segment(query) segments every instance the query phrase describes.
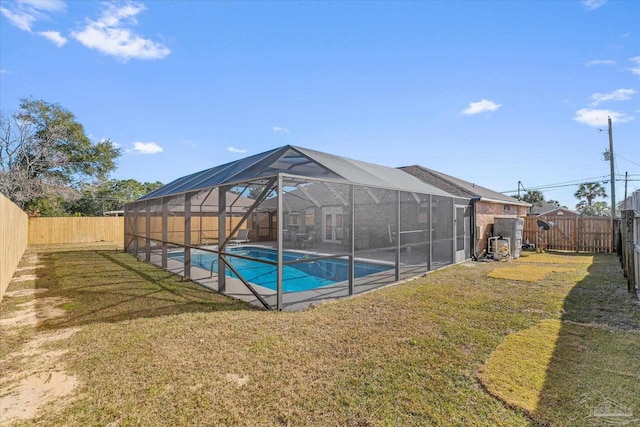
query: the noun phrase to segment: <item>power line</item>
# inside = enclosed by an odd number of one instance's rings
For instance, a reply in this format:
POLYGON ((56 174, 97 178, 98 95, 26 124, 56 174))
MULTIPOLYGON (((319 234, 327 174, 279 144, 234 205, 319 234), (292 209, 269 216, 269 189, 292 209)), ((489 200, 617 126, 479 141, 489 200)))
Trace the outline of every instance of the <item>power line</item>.
MULTIPOLYGON (((548 184, 536 186, 527 186, 526 190, 545 190, 554 189, 579 185, 583 183, 590 182, 610 183, 610 175, 604 175, 604 176, 600 176, 580 179, 551 184, 548 184)), ((624 175, 618 174, 617 175, 614 181, 619 182, 625 180, 624 175)), ((518 189, 514 190, 502 191, 499 193, 517 193, 518 189)), ((627 176, 632 177, 636 176, 640 177, 640 174, 630 174, 627 176)), ((640 179, 628 179, 629 182, 636 181, 640 181, 640 179)))
POLYGON ((617 158, 620 158, 635 165, 640 166, 640 164, 628 159, 618 154, 613 155, 617 158))

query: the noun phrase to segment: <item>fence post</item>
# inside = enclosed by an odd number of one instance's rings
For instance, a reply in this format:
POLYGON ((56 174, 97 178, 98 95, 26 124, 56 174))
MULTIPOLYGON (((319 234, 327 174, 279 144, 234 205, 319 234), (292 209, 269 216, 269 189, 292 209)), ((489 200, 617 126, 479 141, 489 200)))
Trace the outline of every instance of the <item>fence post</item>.
POLYGON ((576 216, 575 219, 575 244, 574 242, 576 253, 579 253, 580 251, 579 242, 580 244, 579 231, 579 216, 576 216))

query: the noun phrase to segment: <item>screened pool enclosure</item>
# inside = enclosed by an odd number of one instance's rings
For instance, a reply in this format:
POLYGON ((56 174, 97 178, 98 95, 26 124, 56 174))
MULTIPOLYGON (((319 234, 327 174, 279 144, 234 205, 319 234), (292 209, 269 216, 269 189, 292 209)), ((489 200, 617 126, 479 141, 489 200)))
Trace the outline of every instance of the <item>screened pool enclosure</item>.
POLYGON ((398 169, 363 162, 294 146, 286 146, 182 177, 125 206, 125 247, 131 254, 219 292, 276 310, 293 310, 326 300, 360 293, 469 258, 469 200, 456 198, 398 169))

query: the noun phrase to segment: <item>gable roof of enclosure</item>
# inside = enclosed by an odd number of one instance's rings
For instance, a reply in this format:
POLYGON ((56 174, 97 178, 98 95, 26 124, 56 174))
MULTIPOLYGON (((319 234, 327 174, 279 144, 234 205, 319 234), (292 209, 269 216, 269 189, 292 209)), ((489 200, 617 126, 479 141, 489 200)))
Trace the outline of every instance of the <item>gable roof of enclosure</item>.
POLYGON ((138 200, 146 200, 200 190, 222 185, 230 185, 273 176, 282 173, 295 176, 329 180, 413 192, 430 194, 450 197, 454 196, 432 185, 423 182, 417 178, 399 169, 365 162, 295 146, 287 145, 272 150, 185 176, 174 181, 144 196, 138 200))

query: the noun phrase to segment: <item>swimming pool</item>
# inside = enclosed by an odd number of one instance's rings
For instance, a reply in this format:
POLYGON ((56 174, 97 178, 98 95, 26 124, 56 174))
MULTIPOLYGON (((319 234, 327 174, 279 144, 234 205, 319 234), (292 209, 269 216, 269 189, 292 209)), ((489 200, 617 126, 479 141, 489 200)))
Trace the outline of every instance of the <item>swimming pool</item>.
MULTIPOLYGON (((292 265, 283 265, 283 292, 300 292, 348 280, 349 270, 349 264, 347 260, 341 259, 325 259, 292 265)), ((276 266, 234 257, 227 257, 230 262, 248 282, 276 290, 276 284, 277 270, 276 266)), ((278 252, 274 249, 255 247, 234 247, 227 249, 227 252, 249 257, 276 262, 278 252)), ((354 265, 354 276, 357 278, 392 269, 391 265, 369 263, 369 262, 356 261, 354 265)), ((192 265, 209 270, 213 261, 215 271, 217 271, 217 254, 194 250, 190 253, 192 265)), ((307 255, 299 253, 283 251, 283 261, 290 261, 304 259, 307 255)), ((169 258, 184 262, 184 254, 180 252, 169 254, 169 258)), ((238 277, 227 268, 226 275, 232 277, 238 277)))

